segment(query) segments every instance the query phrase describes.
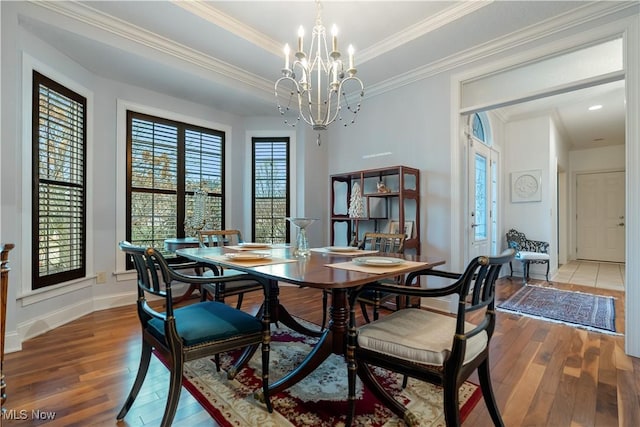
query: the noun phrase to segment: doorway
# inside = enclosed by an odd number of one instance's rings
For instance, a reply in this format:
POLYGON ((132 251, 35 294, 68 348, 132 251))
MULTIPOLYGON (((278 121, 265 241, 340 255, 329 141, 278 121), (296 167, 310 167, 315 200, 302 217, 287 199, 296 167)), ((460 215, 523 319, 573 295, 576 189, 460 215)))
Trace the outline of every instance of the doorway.
MULTIPOLYGON (((496 108, 526 99, 540 98, 542 89, 533 90, 528 82, 513 84, 511 88, 521 93, 507 93, 499 87, 479 87, 474 94, 482 94, 486 97, 468 98, 466 89, 467 83, 477 83, 481 86, 485 76, 494 76, 497 83, 505 81, 501 78, 511 70, 518 70, 519 65, 542 61, 549 55, 559 55, 592 43, 598 43, 608 37, 621 37, 624 41, 615 70, 608 73, 609 81, 625 80, 625 114, 632 118, 638 117, 640 102, 637 89, 640 83, 638 37, 640 26, 637 19, 632 21, 618 21, 598 27, 597 31, 582 33, 579 41, 572 39, 550 44, 528 56, 496 61, 489 66, 477 67, 454 76, 452 83, 452 127, 455 143, 460 141, 458 134, 460 115, 496 108)), ((465 150, 452 149, 452 213, 459 218, 456 227, 452 227, 452 262, 457 267, 463 265, 461 258, 454 255, 463 253, 466 240, 462 207, 466 205, 466 195, 462 192, 466 185, 466 171, 465 150)), ((622 157, 625 167, 627 190, 633 185, 637 186, 640 181, 640 169, 636 168, 640 161, 640 128, 637 120, 626 120, 624 124, 626 139, 622 157)), ((637 310, 640 299, 640 287, 627 286, 625 290, 625 317, 628 328, 625 334, 625 353, 640 357, 640 335, 634 325, 640 325, 640 310, 637 310)), ((536 81, 540 84, 547 84, 544 93, 559 93, 568 92, 580 87, 592 87, 605 82, 604 74, 597 77, 575 80, 555 85, 536 81)), ((634 197, 626 197, 626 232, 629 236, 638 235, 638 203, 634 197)), ((640 278, 640 268, 631 262, 625 265, 625 275, 627 283, 637 283, 640 278)), ((640 246, 627 238, 625 258, 635 259, 639 256, 640 246)), ((575 61, 560 69, 563 77, 570 75, 567 68, 580 67, 586 71, 595 69, 585 61, 575 61)), ((586 59, 593 61, 604 58, 604 55, 593 55, 586 59)), ((508 164, 502 151, 503 176, 508 164)), ((530 79, 541 74, 521 73, 530 79)), ((552 230, 549 234, 557 241, 557 234, 552 230)), ((575 243, 574 236, 570 236, 569 243, 575 243)), ((552 215, 551 220, 557 223, 559 219, 552 215)), ((573 197, 569 209, 575 205, 573 197)), ((501 190, 503 200, 505 191, 501 190)))
POLYGON ((499 153, 491 145, 492 141, 490 121, 485 113, 476 113, 468 117, 467 137, 468 151, 468 181, 467 185, 468 203, 467 229, 469 230, 468 241, 468 260, 483 255, 492 255, 500 252, 498 233, 499 190, 498 190, 500 173, 499 166, 499 153))
POLYGON ((625 262, 625 171, 582 173, 576 176, 576 211, 577 215, 576 228, 576 258, 580 260, 603 261, 621 263, 625 262))

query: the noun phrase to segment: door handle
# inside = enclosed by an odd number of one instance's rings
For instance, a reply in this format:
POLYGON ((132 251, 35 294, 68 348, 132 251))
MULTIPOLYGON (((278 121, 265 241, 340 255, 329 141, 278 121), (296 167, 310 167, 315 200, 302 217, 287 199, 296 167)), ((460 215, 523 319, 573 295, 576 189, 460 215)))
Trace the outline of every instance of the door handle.
POLYGON ((618 226, 625 226, 625 223, 619 223, 618 226))

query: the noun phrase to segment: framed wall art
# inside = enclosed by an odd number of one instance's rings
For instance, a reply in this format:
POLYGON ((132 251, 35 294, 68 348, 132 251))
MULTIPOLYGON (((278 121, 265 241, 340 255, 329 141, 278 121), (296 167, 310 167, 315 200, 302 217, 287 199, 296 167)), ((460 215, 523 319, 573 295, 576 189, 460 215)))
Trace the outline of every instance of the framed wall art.
POLYGON ((541 184, 541 170, 529 170, 531 171, 511 172, 511 203, 534 202, 542 201, 541 184))

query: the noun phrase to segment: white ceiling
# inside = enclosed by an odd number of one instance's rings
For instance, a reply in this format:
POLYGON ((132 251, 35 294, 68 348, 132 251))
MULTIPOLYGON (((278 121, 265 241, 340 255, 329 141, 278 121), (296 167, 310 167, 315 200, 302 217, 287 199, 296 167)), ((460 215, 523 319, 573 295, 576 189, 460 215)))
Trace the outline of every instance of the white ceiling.
MULTIPOLYGON (((30 12, 20 17, 20 26, 46 41, 96 75, 211 106, 217 109, 247 116, 278 115, 273 93, 273 85, 284 63, 282 48, 285 43, 295 45, 298 26, 302 24, 309 35, 315 19, 316 7, 312 1, 112 1, 61 2, 30 3, 30 12), (51 20, 51 10, 60 16, 51 20)), ((365 83, 365 96, 374 96, 432 70, 443 70, 472 59, 475 51, 492 41, 543 26, 551 19, 589 7, 589 1, 326 1, 321 4, 323 24, 329 29, 335 23, 339 29, 339 49, 345 53, 348 44, 354 44, 358 75, 365 83)), ((624 82, 618 82, 501 109, 500 114, 507 118, 518 118, 547 111, 557 116, 575 148, 595 146, 594 140, 601 139, 597 145, 624 144, 624 82), (588 112, 585 107, 597 103, 605 107, 597 112, 588 112)))

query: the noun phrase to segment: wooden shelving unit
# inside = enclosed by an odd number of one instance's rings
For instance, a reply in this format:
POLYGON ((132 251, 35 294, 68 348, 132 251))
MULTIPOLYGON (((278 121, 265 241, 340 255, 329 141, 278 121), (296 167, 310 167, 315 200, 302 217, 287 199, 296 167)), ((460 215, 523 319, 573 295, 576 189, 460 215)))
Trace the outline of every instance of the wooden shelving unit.
POLYGON ((359 242, 366 231, 390 232, 391 228, 407 231, 408 235, 405 245, 405 252, 420 254, 420 177, 419 170, 405 166, 394 166, 377 169, 371 169, 331 175, 330 180, 331 202, 330 211, 331 245, 347 245, 353 240, 353 233, 357 233, 359 242), (364 218, 349 218, 348 211, 354 182, 359 182, 361 188, 365 210, 364 218), (382 180, 388 192, 378 192, 378 185, 382 180))

